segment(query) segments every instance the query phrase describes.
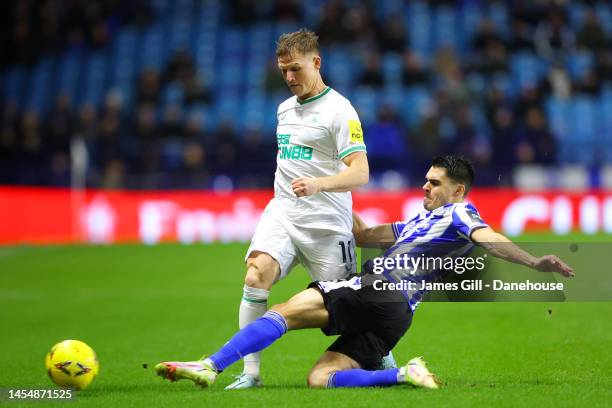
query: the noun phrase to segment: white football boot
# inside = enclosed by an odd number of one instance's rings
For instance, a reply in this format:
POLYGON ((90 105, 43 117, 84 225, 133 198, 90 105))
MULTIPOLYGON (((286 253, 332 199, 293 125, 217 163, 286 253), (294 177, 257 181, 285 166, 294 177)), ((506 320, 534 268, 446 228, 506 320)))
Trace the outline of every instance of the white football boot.
POLYGON ((236 380, 229 385, 225 387, 225 390, 245 389, 249 388, 260 387, 262 382, 257 378, 249 374, 245 373, 240 374, 235 376, 236 380))

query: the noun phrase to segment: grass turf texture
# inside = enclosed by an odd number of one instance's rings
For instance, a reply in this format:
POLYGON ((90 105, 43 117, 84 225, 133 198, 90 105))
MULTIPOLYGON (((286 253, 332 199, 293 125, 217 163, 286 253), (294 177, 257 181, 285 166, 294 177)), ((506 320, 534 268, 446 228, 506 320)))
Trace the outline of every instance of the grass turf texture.
MULTIPOLYGON (((393 352, 400 364, 417 355, 424 355, 430 367, 446 384, 440 391, 416 390, 403 386, 381 389, 308 390, 305 386, 306 375, 324 349, 333 341, 315 330, 290 333, 263 353, 264 389, 230 392, 222 390, 242 368, 239 362, 219 377, 213 389, 203 390, 188 382, 170 383, 154 376, 153 365, 164 360, 191 360, 216 350, 236 331, 238 302, 241 296, 245 245, 237 244, 188 246, 166 245, 152 247, 129 245, 104 247, 70 246, 0 248, 0 316, 3 334, 0 340, 0 387, 51 387, 44 368, 44 356, 53 343, 70 338, 84 340, 97 351, 101 364, 100 375, 88 389, 79 393, 73 406, 319 406, 369 406, 375 405, 446 406, 605 406, 612 403, 612 303, 425 303, 416 311, 413 326, 393 352)), ((271 304, 283 301, 307 285, 308 276, 300 268, 272 290, 271 304)), ((545 235, 531 235, 527 241, 552 239, 545 235)), ((58 405, 57 402, 36 403, 31 406, 58 405)), ((580 235, 567 240, 581 241, 580 235)))

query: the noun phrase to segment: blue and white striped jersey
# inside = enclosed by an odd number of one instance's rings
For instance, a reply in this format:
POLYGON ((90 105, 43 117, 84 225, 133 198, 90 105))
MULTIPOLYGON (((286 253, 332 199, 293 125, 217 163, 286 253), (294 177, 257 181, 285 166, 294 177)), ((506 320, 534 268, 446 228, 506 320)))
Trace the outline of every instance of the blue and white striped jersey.
POLYGON ((445 269, 440 267, 440 263, 446 260, 467 255, 475 247, 470 237, 474 230, 488 226, 481 218, 475 207, 468 203, 451 203, 431 211, 424 211, 408 221, 392 223, 392 228, 396 238, 395 244, 384 253, 384 257, 397 259, 401 257, 405 261, 411 258, 417 261, 421 258, 419 266, 415 268, 395 267, 384 270, 383 275, 392 282, 406 281, 415 283, 416 289, 402 291, 413 312, 428 290, 420 289, 423 282, 435 282, 449 272, 445 269))

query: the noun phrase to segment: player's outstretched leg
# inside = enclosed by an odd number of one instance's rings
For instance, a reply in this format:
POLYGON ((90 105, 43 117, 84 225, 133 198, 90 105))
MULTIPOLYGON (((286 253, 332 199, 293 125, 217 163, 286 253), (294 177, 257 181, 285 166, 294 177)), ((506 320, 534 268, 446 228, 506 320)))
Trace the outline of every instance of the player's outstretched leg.
POLYGON ((216 375, 232 364, 249 354, 260 351, 269 346, 289 330, 326 327, 329 321, 329 316, 320 292, 314 289, 307 289, 294 296, 287 302, 275 306, 261 317, 238 332, 218 351, 206 359, 194 362, 166 362, 158 364, 155 369, 157 374, 172 381, 187 379, 194 381, 198 385, 207 386, 211 385, 216 375), (203 374, 208 380, 204 379, 203 374))
POLYGON ((261 317, 237 333, 218 351, 206 359, 194 362, 165 362, 158 364, 155 368, 157 375, 172 381, 183 379, 188 379, 201 386, 206 387, 212 385, 217 374, 221 372, 230 365, 241 359, 248 354, 259 351, 267 347, 287 332, 288 328, 286 320, 280 313, 273 311, 268 311, 261 317))

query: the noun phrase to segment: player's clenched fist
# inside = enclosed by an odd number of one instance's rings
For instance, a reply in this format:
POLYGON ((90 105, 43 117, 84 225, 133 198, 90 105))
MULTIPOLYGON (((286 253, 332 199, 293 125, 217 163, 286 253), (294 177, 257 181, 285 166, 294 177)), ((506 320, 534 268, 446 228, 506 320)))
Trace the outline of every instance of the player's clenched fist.
POLYGON ((292 187, 293 191, 297 197, 301 197, 308 196, 321 192, 321 187, 319 181, 315 178, 304 177, 300 177, 292 180, 292 187))

